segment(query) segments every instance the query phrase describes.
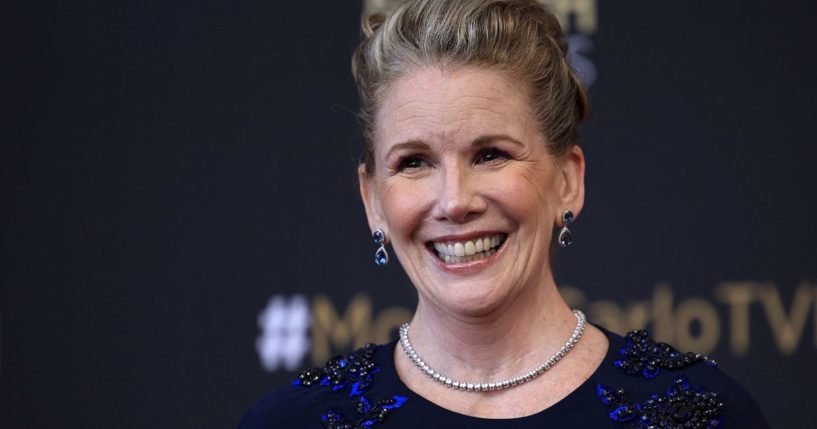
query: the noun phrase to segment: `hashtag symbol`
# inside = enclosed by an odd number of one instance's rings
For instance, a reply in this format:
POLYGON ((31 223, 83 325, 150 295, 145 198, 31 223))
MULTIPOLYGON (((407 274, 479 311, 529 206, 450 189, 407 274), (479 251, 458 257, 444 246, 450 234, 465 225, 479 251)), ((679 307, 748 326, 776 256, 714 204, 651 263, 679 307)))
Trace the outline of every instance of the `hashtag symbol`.
POLYGON ((303 295, 294 295, 289 299, 281 295, 275 295, 270 300, 266 308, 259 314, 258 323, 262 331, 256 342, 256 349, 259 355, 260 361, 264 369, 271 372, 282 368, 291 371, 299 367, 310 346, 308 331, 311 321, 311 315, 307 300, 303 295))

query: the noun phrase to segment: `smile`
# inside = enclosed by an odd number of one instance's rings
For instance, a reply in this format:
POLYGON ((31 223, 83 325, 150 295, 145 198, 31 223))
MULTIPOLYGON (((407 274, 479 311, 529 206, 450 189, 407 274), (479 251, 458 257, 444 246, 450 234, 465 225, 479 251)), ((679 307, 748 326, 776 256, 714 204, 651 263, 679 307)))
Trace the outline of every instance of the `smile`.
POLYGON ((502 245, 506 238, 506 234, 496 234, 488 236, 464 241, 435 242, 431 242, 430 245, 436 252, 438 258, 447 263, 463 263, 475 261, 489 257, 496 253, 497 249, 502 245))

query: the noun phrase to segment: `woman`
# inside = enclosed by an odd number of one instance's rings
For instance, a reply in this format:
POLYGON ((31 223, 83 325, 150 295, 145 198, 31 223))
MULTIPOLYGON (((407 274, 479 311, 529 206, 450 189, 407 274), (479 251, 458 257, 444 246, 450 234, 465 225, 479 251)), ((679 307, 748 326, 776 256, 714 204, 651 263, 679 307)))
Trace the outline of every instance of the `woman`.
POLYGON ((748 394, 702 356, 680 353, 666 345, 653 343, 644 332, 630 334, 627 340, 586 323, 581 312, 569 309, 557 290, 550 264, 551 251, 572 241, 568 227, 583 207, 585 158, 579 144, 578 127, 588 108, 584 90, 568 65, 560 27, 554 16, 531 0, 416 0, 404 4, 388 16, 370 16, 364 23, 364 38, 353 57, 353 70, 359 89, 367 146, 358 174, 367 217, 377 245, 376 263, 389 262, 385 245, 389 243, 418 292, 418 305, 411 323, 403 326, 399 343, 364 348, 301 374, 294 386, 265 397, 243 418, 242 427, 406 428, 411 427, 719 427, 767 427, 764 419, 748 394))

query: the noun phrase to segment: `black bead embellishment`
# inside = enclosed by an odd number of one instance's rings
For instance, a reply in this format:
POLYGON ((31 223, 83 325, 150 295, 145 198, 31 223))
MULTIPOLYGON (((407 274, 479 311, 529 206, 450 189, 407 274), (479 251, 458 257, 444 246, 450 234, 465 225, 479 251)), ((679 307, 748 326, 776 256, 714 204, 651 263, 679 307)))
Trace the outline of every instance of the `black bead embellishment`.
POLYGON ((715 361, 703 355, 688 352, 684 353, 663 342, 654 342, 645 330, 637 330, 629 333, 625 336, 626 344, 619 352, 622 358, 614 362, 615 366, 630 375, 640 375, 647 379, 651 379, 657 376, 661 369, 675 370, 684 368, 700 361, 714 366, 718 366, 715 361))
POLYGON ((330 410, 320 418, 323 425, 325 429, 352 429, 355 427, 353 425, 345 420, 342 414, 338 413, 334 410, 330 410))
POLYGON ((341 413, 331 410, 326 414, 320 417, 325 429, 369 429, 373 424, 381 423, 388 417, 393 410, 401 407, 408 399, 399 395, 395 395, 390 398, 378 400, 373 406, 364 396, 360 396, 356 406, 357 421, 353 424, 347 421, 341 413))
POLYGON ((311 387, 316 384, 332 387, 333 391, 341 390, 351 383, 350 396, 358 395, 366 391, 372 382, 372 374, 380 371, 372 361, 376 346, 372 344, 368 344, 362 348, 348 354, 330 359, 323 368, 312 368, 303 371, 292 384, 307 387, 311 387))
POLYGON ((722 422, 721 417, 724 407, 718 393, 709 391, 703 388, 691 389, 688 380, 682 376, 678 376, 664 395, 653 394, 649 399, 635 403, 630 400, 623 389, 614 389, 601 383, 597 387, 597 395, 603 404, 616 408, 608 415, 611 419, 622 424, 629 429, 644 428, 653 429, 664 428, 709 429, 719 428, 722 422))
POLYGON ((373 374, 379 373, 379 368, 375 365, 373 358, 377 347, 372 344, 368 344, 362 348, 348 354, 330 359, 323 368, 311 368, 303 371, 293 383, 293 385, 308 388, 318 385, 330 387, 334 393, 350 385, 349 397, 358 397, 355 406, 356 422, 352 423, 346 420, 342 413, 331 409, 321 416, 321 421, 325 429, 370 429, 373 424, 383 422, 395 409, 399 408, 407 401, 406 397, 395 395, 389 398, 378 400, 373 404, 363 395, 373 383, 373 374))

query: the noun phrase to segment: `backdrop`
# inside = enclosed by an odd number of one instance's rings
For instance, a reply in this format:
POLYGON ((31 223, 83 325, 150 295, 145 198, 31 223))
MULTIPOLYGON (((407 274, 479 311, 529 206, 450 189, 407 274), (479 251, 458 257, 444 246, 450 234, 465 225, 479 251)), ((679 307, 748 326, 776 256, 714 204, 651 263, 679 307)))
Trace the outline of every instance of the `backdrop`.
MULTIPOLYGON (((368 341, 387 342, 411 313, 417 296, 397 263, 377 269, 354 174, 361 139, 353 114, 358 105, 348 66, 363 8, 377 8, 385 2, 244 1, 190 0, 167 2, 85 0, 2 5, 2 190, 0 324, 0 425, 4 428, 95 427, 233 427, 252 401, 293 378, 292 372, 368 341)), ((594 321, 621 333, 642 326, 682 349, 708 353, 752 392, 775 428, 811 427, 817 415, 813 385, 817 372, 817 248, 814 129, 817 93, 815 3, 806 1, 640 1, 550 0, 569 32, 573 63, 589 86, 594 109, 583 133, 588 164, 586 208, 573 227, 575 245, 559 253, 555 273, 565 295, 594 321)))

